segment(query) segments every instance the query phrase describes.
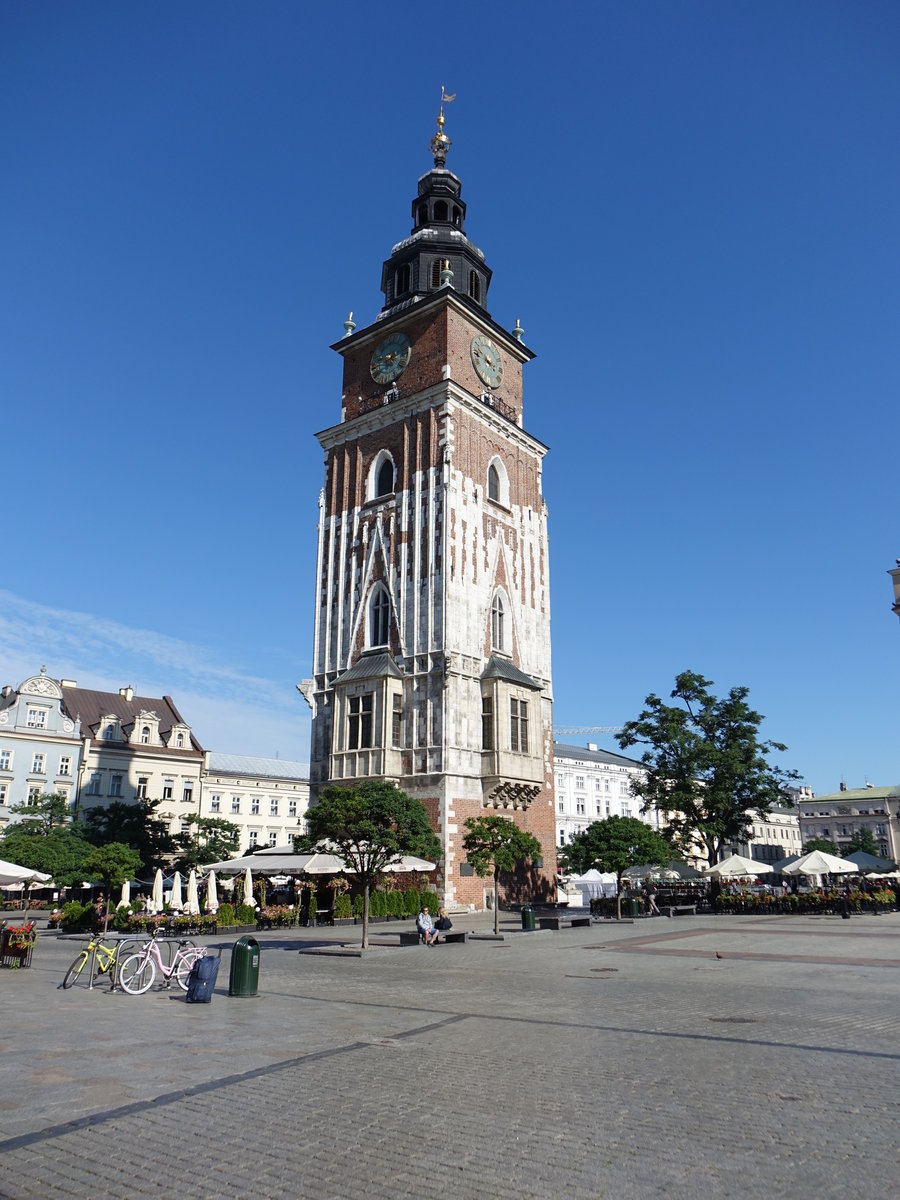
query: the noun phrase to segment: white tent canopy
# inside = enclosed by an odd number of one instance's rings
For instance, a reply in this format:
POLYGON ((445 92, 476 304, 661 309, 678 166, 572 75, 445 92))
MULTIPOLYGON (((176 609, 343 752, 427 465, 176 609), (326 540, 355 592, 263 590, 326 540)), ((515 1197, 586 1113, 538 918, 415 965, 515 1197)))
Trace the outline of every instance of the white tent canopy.
POLYGON ((32 885, 49 882, 52 877, 47 874, 11 863, 0 859, 0 887, 18 884, 27 884, 32 885))
POLYGON ((710 877, 719 878, 733 878, 754 876, 773 872, 773 867, 768 864, 752 860, 740 855, 730 855, 711 868, 706 874, 710 877))
MULTIPOLYGON (((352 869, 347 867, 341 858, 325 847, 312 853, 295 853, 290 845, 267 848, 244 857, 208 864, 206 869, 222 874, 239 874, 250 868, 254 874, 268 876, 279 875, 352 874, 352 869)), ((399 857, 385 866, 384 870, 390 872, 430 871, 435 869, 436 864, 412 855, 399 857)))
POLYGON ((792 875, 813 875, 858 873, 859 869, 857 863, 817 850, 801 857, 795 862, 784 868, 782 873, 792 875))
POLYGON ((591 899, 605 897, 615 897, 617 889, 617 879, 615 873, 601 873, 597 868, 592 868, 582 875, 569 877, 568 882, 581 892, 583 907, 589 907, 591 899))

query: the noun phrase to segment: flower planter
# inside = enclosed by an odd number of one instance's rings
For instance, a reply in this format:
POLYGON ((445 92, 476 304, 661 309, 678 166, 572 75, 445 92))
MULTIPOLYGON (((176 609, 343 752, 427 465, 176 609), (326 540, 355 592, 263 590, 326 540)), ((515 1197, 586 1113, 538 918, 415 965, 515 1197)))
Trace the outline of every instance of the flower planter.
POLYGON ((19 931, 15 929, 4 929, 0 935, 0 965, 14 969, 27 968, 31 966, 32 957, 35 941, 34 931, 19 931))

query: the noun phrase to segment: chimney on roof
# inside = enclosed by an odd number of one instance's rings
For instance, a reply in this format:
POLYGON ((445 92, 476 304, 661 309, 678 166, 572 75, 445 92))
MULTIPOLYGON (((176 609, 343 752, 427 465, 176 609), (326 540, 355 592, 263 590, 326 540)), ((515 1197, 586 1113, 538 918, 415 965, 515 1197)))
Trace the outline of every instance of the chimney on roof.
POLYGON ((596 743, 587 743, 587 748, 589 751, 596 752, 598 748, 596 743))
POLYGON ((132 701, 134 694, 132 685, 127 686, 119 689, 119 695, 125 698, 128 703, 132 701))
POLYGON ((60 681, 62 687, 67 688, 73 688, 77 687, 77 681, 68 679, 63 679, 60 681))
POLYGON ((13 688, 9 685, 5 685, 0 692, 0 696, 5 699, 9 697, 13 692, 13 688))

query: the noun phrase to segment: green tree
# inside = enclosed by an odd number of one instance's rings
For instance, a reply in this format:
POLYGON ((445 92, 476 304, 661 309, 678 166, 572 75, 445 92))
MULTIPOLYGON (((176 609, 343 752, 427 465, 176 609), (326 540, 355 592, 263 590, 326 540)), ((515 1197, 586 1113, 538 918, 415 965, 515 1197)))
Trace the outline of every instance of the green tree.
POLYGON ((38 822, 23 821, 10 826, 0 842, 0 856, 19 865, 51 875, 54 883, 59 886, 68 886, 84 878, 82 863, 89 846, 72 826, 55 826, 47 832, 42 832, 38 822))
POLYGON ((797 773, 772 766, 767 759, 772 751, 785 751, 783 743, 760 740, 759 731, 764 718, 747 705, 748 688, 734 686, 723 699, 711 694, 712 682, 689 670, 677 675, 671 697, 680 703, 670 706, 652 693, 646 697, 644 710, 637 719, 627 722, 617 739, 622 750, 638 744, 646 746, 641 759, 647 778, 632 780, 632 792, 642 800, 642 812, 656 810, 666 822, 674 843, 687 854, 698 843, 710 867, 719 861, 726 843, 749 840, 753 811, 765 816, 782 799, 785 784, 798 778, 797 773))
POLYGON ((21 803, 10 806, 10 813, 18 815, 23 819, 16 824, 30 832, 49 833, 52 829, 67 826, 70 822, 71 816, 67 797, 58 793, 43 793, 35 801, 21 803))
POLYGON ((111 895, 111 890, 122 885, 127 879, 131 879, 141 866, 140 854, 134 849, 121 843, 113 842, 101 847, 92 847, 86 854, 82 865, 88 879, 101 881, 105 887, 106 902, 103 934, 107 932, 111 895))
POLYGON ((328 841, 328 850, 338 856, 363 885, 363 915, 362 948, 368 947, 369 898, 379 876, 392 861, 402 855, 413 855, 436 861, 441 856, 441 845, 430 826, 427 814, 421 803, 390 783, 371 779, 351 788, 332 784, 324 788, 317 801, 306 813, 308 833, 303 839, 295 839, 295 847, 308 852, 324 841, 328 841))
POLYGON ((542 855, 542 847, 539 840, 507 818, 498 816, 470 817, 465 823, 465 831, 462 842, 469 863, 480 877, 493 876, 494 898, 494 934, 499 935, 498 883, 500 872, 512 873, 520 863, 536 859, 542 855))
POLYGON ((93 806, 83 811, 80 824, 84 836, 92 845, 101 846, 114 842, 125 843, 138 851, 144 871, 149 873, 168 866, 177 851, 176 840, 169 834, 169 822, 156 814, 161 800, 139 800, 133 803, 118 801, 102 806, 93 806))
POLYGON ((232 857, 239 847, 240 841, 240 828, 228 820, 218 817, 201 817, 197 816, 192 818, 190 831, 177 836, 175 842, 178 848, 178 856, 174 863, 175 870, 188 871, 192 868, 219 861, 232 857))
POLYGON ((871 828, 864 826, 854 830, 844 850, 844 857, 858 850, 863 851, 876 857, 880 857, 880 850, 871 828))
POLYGON ((565 848, 565 857, 568 868, 579 874, 583 874, 592 868, 617 874, 617 914, 621 920, 621 885, 623 871, 638 864, 666 865, 672 857, 672 846, 668 839, 641 820, 631 817, 614 816, 601 821, 597 821, 575 835, 565 848))
POLYGON ((817 850, 835 856, 840 856, 839 849, 835 843, 825 838, 817 837, 809 840, 803 845, 802 850, 804 855, 817 850))

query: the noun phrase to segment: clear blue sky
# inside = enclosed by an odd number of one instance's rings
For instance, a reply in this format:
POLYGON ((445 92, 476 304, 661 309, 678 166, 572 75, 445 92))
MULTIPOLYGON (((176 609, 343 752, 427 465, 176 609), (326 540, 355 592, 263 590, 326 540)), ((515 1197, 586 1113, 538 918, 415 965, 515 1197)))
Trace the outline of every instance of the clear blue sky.
POLYGON ((459 97, 447 110, 451 168, 463 179, 468 231, 494 270, 489 309, 508 328, 520 317, 537 358, 526 371, 526 428, 551 447, 543 476, 550 514, 555 719, 558 725, 620 724, 688 667, 708 675, 720 691, 745 683, 785 757, 817 791, 900 780, 900 632, 886 572, 900 553, 898 369, 900 6, 891 2, 504 4, 92 3, 7 1, 0 11, 0 432, 5 470, 0 605, 0 683, 16 683, 42 666, 87 686, 171 694, 207 748, 305 759, 309 719, 293 685, 311 671, 316 516, 323 458, 313 433, 339 420, 340 359, 330 350, 349 308, 365 324, 379 311, 381 262, 410 228, 409 204, 425 169, 441 84, 459 97))

